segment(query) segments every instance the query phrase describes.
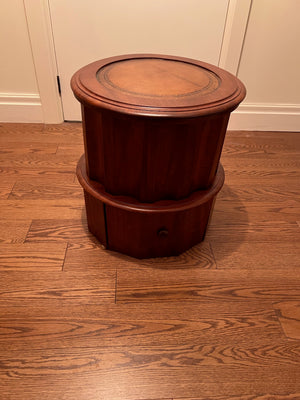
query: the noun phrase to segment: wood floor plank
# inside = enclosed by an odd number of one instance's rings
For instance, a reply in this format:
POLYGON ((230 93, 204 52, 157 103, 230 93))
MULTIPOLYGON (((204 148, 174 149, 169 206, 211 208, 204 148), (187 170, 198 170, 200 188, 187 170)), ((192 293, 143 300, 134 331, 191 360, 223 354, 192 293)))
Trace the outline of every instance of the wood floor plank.
POLYGON ((7 154, 2 157, 2 167, 10 167, 26 169, 30 169, 34 168, 39 169, 48 169, 68 171, 74 171, 76 167, 78 159, 77 161, 73 155, 66 154, 60 157, 55 154, 26 153, 25 153, 16 158, 15 154, 7 154))
POLYGON ((26 243, 10 244, 4 244, 0 243, 0 272, 5 271, 23 271, 26 273, 29 271, 60 271, 63 266, 67 244, 62 244, 56 245, 52 243, 44 243, 38 247, 34 245, 26 243))
POLYGON ((13 180, 3 179, 0 174, 0 199, 7 199, 12 191, 13 188, 15 184, 15 181, 13 180))
POLYGON ((71 155, 72 155, 78 160, 80 156, 84 153, 84 148, 83 143, 74 143, 76 144, 70 143, 62 143, 64 144, 59 144, 56 154, 58 156, 62 156, 66 154, 71 155))
POLYGON ((24 169, 20 168, 8 167, 0 166, 0 174, 1 179, 14 180, 14 181, 26 179, 30 180, 31 179, 38 179, 52 180, 56 178, 58 182, 64 183, 71 182, 75 182, 74 178, 76 177, 75 170, 66 171, 58 169, 52 169, 50 170, 46 168, 37 168, 39 169, 33 167, 24 169))
MULTIPOLYGON (((265 196, 264 194, 261 196, 256 197, 253 192, 253 195, 245 195, 245 191, 240 192, 236 190, 234 185, 230 186, 225 184, 223 188, 218 195, 216 201, 212 218, 213 221, 220 225, 223 223, 230 223, 238 225, 240 223, 268 221, 280 221, 295 222, 298 218, 300 211, 300 205, 299 194, 291 192, 289 195, 285 195, 281 198, 274 195, 265 196)), ((253 191, 253 186, 250 185, 250 191, 253 191)), ((265 189, 261 192, 264 193, 265 189)))
POLYGON ((223 159, 234 159, 247 160, 255 158, 256 159, 264 159, 269 158, 289 155, 292 157, 297 157, 299 146, 299 139, 295 135, 295 140, 290 140, 289 137, 286 141, 281 137, 276 139, 271 137, 267 139, 256 134, 256 135, 251 138, 232 137, 232 133, 227 133, 222 154, 223 159))
POLYGON ((299 242, 300 238, 300 233, 296 221, 292 222, 282 221, 271 221, 269 220, 252 222, 240 221, 238 224, 233 222, 229 224, 214 224, 214 220, 211 220, 211 223, 205 238, 211 242, 216 241, 230 241, 247 242, 245 241, 254 242, 265 242, 269 243, 286 242, 299 242))
POLYGON ((241 222, 269 221, 277 221, 275 220, 290 222, 294 222, 299 219, 300 211, 300 204, 293 200, 288 200, 280 202, 265 202, 261 203, 249 202, 243 202, 237 198, 228 200, 224 200, 221 198, 217 198, 211 220, 216 224, 220 225, 223 224, 235 223, 237 225, 241 222))
POLYGON ((230 301, 235 300, 240 301, 267 300, 265 301, 300 300, 300 284, 298 268, 285 270, 285 269, 276 269, 272 271, 272 275, 268 270, 227 269, 213 270, 201 270, 197 269, 179 270, 174 275, 172 271, 162 270, 156 270, 148 268, 126 268, 118 270, 117 302, 190 301, 218 301, 216 300, 230 301))
POLYGON ((293 132, 227 132, 222 157, 227 181, 218 196, 205 241, 177 257, 138 260, 103 249, 87 229, 83 195, 75 175, 76 162, 83 151, 82 124, 68 123, 55 125, 33 124, 0 124, 1 163, 0 170, 0 254, 0 398, 4 400, 96 400, 300 400, 299 325, 300 284, 299 278, 300 152, 300 134, 293 132))
POLYGON ((179 301, 169 302, 162 302, 158 305, 150 302, 134 303, 102 304, 98 302, 83 304, 78 303, 76 306, 76 313, 74 314, 73 304, 61 302, 59 298, 54 299, 42 299, 28 306, 30 304, 28 299, 23 299, 23 302, 11 301, 7 298, 8 306, 0 305, 1 308, 0 319, 11 318, 47 318, 51 319, 59 317, 64 317, 69 320, 73 318, 96 320, 108 316, 115 320, 125 321, 130 320, 145 321, 176 320, 191 321, 196 322, 203 319, 213 321, 215 317, 219 321, 225 321, 219 325, 230 328, 230 319, 239 320, 246 328, 251 326, 246 321, 256 320, 260 321, 272 328, 275 322, 279 328, 280 325, 277 318, 274 313, 273 302, 262 300, 252 300, 248 302, 232 300, 225 302, 221 300, 216 302, 206 301, 195 303, 179 301))
POLYGON ((223 159, 232 158, 247 159, 255 157, 256 158, 265 158, 279 153, 282 154, 288 154, 292 156, 297 156, 298 152, 297 146, 292 142, 288 143, 282 139, 278 140, 273 143, 273 139, 268 140, 259 140, 259 138, 256 134, 256 137, 251 140, 247 138, 242 139, 240 138, 231 139, 226 140, 222 154, 223 159))
POLYGON ((84 259, 88 258, 84 250, 90 248, 97 247, 96 253, 98 253, 100 245, 96 238, 88 231, 87 222, 85 218, 79 219, 34 219, 26 237, 26 242, 38 243, 47 242, 60 242, 69 243, 70 248, 74 247, 71 245, 79 244, 75 247, 80 247, 83 251, 79 252, 79 257, 83 252, 84 259))
POLYGON ((109 302, 115 303, 115 270, 108 270, 106 269, 93 274, 91 273, 79 273, 73 274, 69 272, 29 271, 21 275, 19 271, 0 271, 0 302, 4 302, 9 299, 14 299, 38 301, 41 299, 59 299, 63 302, 79 303, 100 302, 98 303, 109 302))
POLYGON ((8 220, 38 219, 42 216, 47 219, 55 218, 54 219, 60 218, 65 219, 78 219, 85 215, 84 204, 84 199, 78 199, 67 199, 45 200, 42 201, 38 199, 34 200, 30 199, 31 200, 0 200, 1 215, 3 219, 8 220))
POLYGON ((205 347, 202 351, 198 348, 183 349, 179 348, 177 352, 167 348, 154 352, 147 349, 136 348, 108 350, 96 349, 95 351, 70 349, 56 350, 44 350, 9 354, 3 359, 0 370, 4 396, 14 393, 14 399, 24 398, 24 393, 34 400, 37 393, 51 394, 50 398, 83 399, 107 398, 112 399, 138 399, 175 397, 195 397, 200 393, 204 396, 226 395, 252 393, 270 393, 270 387, 273 393, 299 393, 299 373, 294 348, 291 343, 283 349, 275 346, 273 348, 252 350, 236 349, 234 356, 230 358, 230 349, 227 356, 233 364, 218 360, 219 352, 213 353, 206 358, 205 353, 212 350, 205 347), (250 365, 240 359, 251 359, 250 365), (267 361, 266 366, 262 366, 263 359, 267 361), (289 352, 282 356, 282 350, 289 352), (266 355, 270 355, 269 361, 266 355))
POLYGON ((274 307, 276 311, 283 330, 286 336, 291 339, 300 339, 300 302, 287 302, 275 303, 274 307))
POLYGON ((231 144, 242 147, 259 147, 263 146, 263 149, 266 150, 270 149, 278 154, 280 154, 283 150, 287 149, 298 150, 300 145, 299 132, 289 132, 286 136, 286 132, 266 131, 248 131, 228 130, 226 134, 225 143, 225 147, 231 144))
POLYGON ((212 396, 206 397, 198 396, 194 398, 189 398, 185 397, 173 399, 174 400, 299 400, 300 392, 295 393, 291 393, 287 392, 282 394, 282 393, 277 394, 273 392, 271 388, 268 392, 256 394, 245 394, 237 395, 233 394, 224 396, 225 395, 212 396))
MULTIPOLYGON (((248 375, 239 373, 235 380, 224 382, 225 379, 218 380, 218 373, 215 381, 208 377, 208 373, 214 374, 210 369, 207 373, 191 373, 198 382, 191 385, 188 379, 188 372, 184 371, 182 377, 177 373, 169 374, 170 380, 176 381, 177 393, 171 385, 163 381, 163 376, 157 376, 152 370, 149 377, 143 377, 139 370, 136 374, 130 371, 127 375, 114 372, 109 375, 99 374, 77 374, 74 383, 71 375, 64 374, 62 378, 52 375, 41 377, 30 377, 26 378, 10 377, 3 379, 3 395, 13 394, 8 399, 13 400, 24 400, 24 395, 33 400, 39 400, 42 392, 44 399, 85 400, 105 399, 120 400, 166 400, 158 396, 169 393, 175 394, 172 400, 176 399, 185 400, 266 400, 298 400, 300 393, 294 382, 288 383, 288 375, 290 371, 285 369, 282 375, 282 381, 283 389, 278 388, 278 383, 274 387, 269 377, 264 384, 258 382, 254 372, 262 377, 263 371, 258 369, 249 375, 244 385, 236 380, 248 375), (151 381, 158 380, 160 389, 155 388, 151 393, 149 386, 151 381), (200 392, 204 397, 196 397, 200 392), (253 386, 260 386, 253 390, 253 386), (245 396, 245 392, 251 393, 245 396), (221 397, 216 393, 222 393, 221 397)), ((280 372, 275 369, 270 375, 275 380, 280 380, 280 372)), ((295 374, 291 373, 291 377, 295 379, 295 374)))
POLYGON ((76 246, 75 241, 71 239, 72 245, 68 249, 65 262, 65 270, 76 270, 97 269, 112 265, 122 268, 129 266, 147 266, 156 269, 186 269, 194 267, 202 269, 212 269, 216 268, 215 260, 209 243, 202 243, 192 248, 176 257, 168 257, 139 260, 113 252, 101 249, 98 242, 94 240, 94 246, 82 246, 83 241, 80 246, 76 246))
MULTIPOLYGON (((18 172, 15 177, 17 186, 23 183, 24 187, 26 184, 31 185, 38 185, 36 186, 45 185, 49 186, 54 185, 61 185, 74 183, 74 177, 76 176, 75 171, 66 172, 62 171, 45 171, 39 170, 39 173, 35 170, 19 171, 18 172)), ((76 184, 79 186, 77 180, 76 184)))
POLYGON ((8 220, 3 219, 1 220, 0 221, 0 244, 3 243, 23 243, 30 227, 31 221, 30 219, 18 220, 14 219, 8 220))
POLYGON ((270 136, 266 138, 262 132, 261 135, 256 134, 249 137, 234 136, 234 132, 227 132, 222 155, 223 158, 234 157, 241 158, 245 157, 249 158, 258 157, 264 157, 274 154, 279 154, 288 153, 293 155, 298 153, 299 143, 298 134, 296 134, 294 138, 286 140, 281 136, 276 138, 273 131, 270 136))
POLYGON ((241 243, 225 242, 214 240, 211 245, 218 269, 226 268, 247 269, 266 269, 270 271, 276 268, 283 269, 295 268, 299 267, 300 251, 300 241, 291 241, 261 242, 245 241, 241 243))
MULTIPOLYGON (((6 350, 23 350, 26 342, 26 349, 89 348, 95 348, 99 346, 112 348, 120 346, 167 346, 189 345, 210 346, 247 346, 251 341, 257 345, 271 346, 276 339, 279 343, 284 342, 282 332, 274 311, 269 308, 261 312, 254 311, 245 315, 241 313, 227 310, 226 316, 214 309, 216 315, 202 316, 201 307, 196 307, 198 318, 189 319, 184 316, 180 317, 171 308, 161 307, 161 314, 155 313, 155 307, 145 304, 138 308, 104 305, 77 306, 76 316, 68 304, 57 309, 55 314, 49 312, 45 304, 35 308, 34 316, 24 310, 23 316, 16 312, 16 308, 9 308, 0 315, 0 347, 5 345, 6 350)), ((192 311, 192 307, 182 305, 185 311, 192 311)), ((175 307, 179 310, 180 304, 175 307)))
POLYGON ((234 195, 242 198, 244 203, 253 202, 262 202, 273 203, 280 202, 289 200, 293 200, 300 203, 300 192, 299 194, 300 182, 298 188, 297 186, 291 187, 287 182, 285 186, 281 185, 280 187, 268 184, 264 185, 254 186, 250 186, 243 184, 236 185, 231 182, 230 186, 224 185, 217 199, 221 199, 224 201, 228 201, 232 199, 232 192, 234 192, 234 195))
POLYGON ((37 181, 29 181, 28 179, 24 179, 21 181, 17 181, 7 199, 16 199, 20 200, 27 199, 36 199, 43 200, 47 199, 52 200, 50 199, 68 198, 66 199, 75 198, 83 198, 82 188, 77 184, 73 183, 73 175, 70 182, 66 183, 55 182, 51 180, 41 183, 37 181))
POLYGON ((140 345, 136 346, 114 346, 114 349, 100 344, 97 348, 76 349, 70 347, 49 349, 24 349, 22 351, 2 350, 2 364, 0 370, 0 376, 5 376, 4 369, 11 370, 12 375, 19 376, 33 375, 42 376, 52 372, 58 374, 60 369, 64 373, 73 368, 79 372, 90 371, 121 370, 126 366, 130 369, 142 368, 147 370, 162 367, 169 369, 181 367, 183 368, 191 366, 196 367, 212 366, 247 367, 263 366, 271 368, 275 365, 287 366, 295 367, 299 364, 300 346, 298 341, 287 341, 283 344, 278 344, 275 340, 272 345, 256 346, 204 345, 197 345, 193 344, 172 346, 153 346, 149 347, 140 345), (43 364, 43 369, 36 368, 39 364, 43 364), (75 364, 71 363, 72 358, 75 364))
POLYGON ((62 124, 44 124, 43 127, 43 134, 47 133, 53 135, 64 135, 70 138, 70 134, 82 135, 82 131, 83 131, 81 122, 65 122, 62 124))
POLYGON ((139 266, 144 266, 157 269, 185 269, 192 268, 196 267, 200 269, 215 269, 216 265, 214 255, 211 248, 210 243, 206 242, 202 242, 183 253, 178 256, 170 257, 158 258, 146 259, 135 263, 139 266))
POLYGON ((226 153, 222 154, 222 160, 224 164, 230 169, 239 165, 243 168, 252 169, 258 169, 264 172, 271 172, 279 169, 283 172, 288 171, 294 171, 298 169, 300 165, 298 154, 298 148, 295 148, 295 151, 292 153, 288 152, 284 152, 280 153, 280 155, 276 152, 266 155, 265 153, 264 157, 247 157, 249 158, 241 157, 237 157, 241 159, 239 161, 234 157, 225 156, 226 153))
POLYGON ((266 155, 263 157, 259 157, 253 156, 248 158, 242 157, 233 157, 225 154, 226 146, 224 146, 224 152, 221 158, 221 162, 225 170, 225 182, 231 184, 235 183, 238 184, 250 184, 255 185, 255 178, 266 184, 274 184, 277 182, 284 185, 290 182, 294 179, 296 184, 299 174, 299 146, 295 149, 295 153, 276 154, 272 155, 266 155))
POLYGON ((282 187, 283 193, 285 188, 290 189, 294 186, 299 186, 298 182, 299 178, 299 166, 281 167, 276 168, 272 167, 265 168, 261 166, 249 166, 245 165, 239 160, 234 161, 230 159, 230 162, 221 159, 221 162, 225 171, 225 184, 231 187, 237 186, 246 186, 254 190, 257 189, 258 183, 263 188, 267 188, 277 186, 278 188, 282 187))
POLYGON ((43 131, 44 127, 44 124, 40 123, 5 123, 1 122, 0 125, 0 139, 4 141, 12 137, 10 136, 14 134, 19 134, 20 136, 19 138, 21 142, 26 141, 26 137, 32 133, 39 133, 39 134, 43 131))
MULTIPOLYGON (((0 156, 4 156, 7 154, 21 155, 25 153, 28 154, 34 153, 51 154, 56 154, 59 146, 55 143, 48 143, 44 141, 34 141, 30 142, 14 141, 9 139, 4 142, 0 152, 0 156)), ((39 137, 41 138, 41 134, 39 137)))
POLYGON ((83 143, 82 130, 82 123, 47 124, 7 124, 2 123, 0 126, 0 143, 4 144, 8 140, 16 142, 25 143, 39 142, 60 144, 61 143, 65 143, 67 144, 71 142, 80 144, 83 143))

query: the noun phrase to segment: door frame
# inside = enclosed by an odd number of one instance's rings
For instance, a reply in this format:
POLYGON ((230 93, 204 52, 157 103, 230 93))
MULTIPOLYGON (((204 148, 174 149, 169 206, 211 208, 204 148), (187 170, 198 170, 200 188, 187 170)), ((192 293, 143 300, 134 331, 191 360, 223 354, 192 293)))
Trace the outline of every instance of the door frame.
MULTIPOLYGON (((44 123, 63 123, 63 109, 57 83, 57 78, 58 74, 50 11, 49 0, 24 0, 24 5, 32 51, 33 59, 43 112, 44 123)), ((229 0, 223 37, 219 60, 219 66, 237 75, 240 61, 250 12, 251 8, 252 0, 229 0)))
POLYGON ((219 67, 223 68, 237 76, 243 49, 244 42, 253 0, 229 0, 229 2, 226 19, 222 44, 219 61, 219 67))
POLYGON ((56 124, 64 122, 63 113, 63 109, 61 99, 58 88, 57 79, 58 74, 57 67, 54 42, 53 39, 51 19, 48 0, 23 0, 28 29, 29 36, 31 44, 32 55, 43 113, 43 122, 47 124, 56 124))

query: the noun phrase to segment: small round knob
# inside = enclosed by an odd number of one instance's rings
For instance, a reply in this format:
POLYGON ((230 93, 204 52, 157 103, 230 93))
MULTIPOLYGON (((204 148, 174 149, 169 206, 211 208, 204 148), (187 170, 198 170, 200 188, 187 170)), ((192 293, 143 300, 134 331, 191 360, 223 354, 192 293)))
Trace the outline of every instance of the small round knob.
POLYGON ((168 235, 168 230, 166 228, 162 228, 157 231, 157 235, 160 237, 167 237, 168 235))

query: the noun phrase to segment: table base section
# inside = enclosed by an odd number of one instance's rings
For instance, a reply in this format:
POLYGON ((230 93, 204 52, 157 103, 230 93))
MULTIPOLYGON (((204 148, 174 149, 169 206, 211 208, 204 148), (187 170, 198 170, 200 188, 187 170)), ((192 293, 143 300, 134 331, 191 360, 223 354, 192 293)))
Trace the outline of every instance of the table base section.
POLYGON ((195 192, 187 198, 180 200, 168 200, 152 203, 140 203, 132 198, 121 196, 114 196, 107 193, 102 185, 89 179, 86 173, 84 156, 78 161, 77 172, 77 177, 84 191, 88 226, 91 231, 105 248, 137 258, 144 258, 173 256, 182 253, 203 240, 213 208, 215 198, 224 183, 224 170, 220 164, 217 174, 211 187, 204 191, 195 192))

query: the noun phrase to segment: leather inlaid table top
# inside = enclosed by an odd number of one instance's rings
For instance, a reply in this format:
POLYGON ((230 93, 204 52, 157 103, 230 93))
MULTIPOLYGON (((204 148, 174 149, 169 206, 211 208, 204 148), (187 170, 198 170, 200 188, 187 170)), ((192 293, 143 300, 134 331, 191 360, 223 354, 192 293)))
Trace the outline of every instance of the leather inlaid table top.
POLYGON ((118 112, 137 115, 186 117, 204 115, 234 109, 245 95, 245 89, 238 79, 227 72, 215 66, 195 60, 178 57, 147 54, 143 55, 133 55, 114 57, 94 62, 84 67, 75 74, 72 80, 72 87, 76 96, 80 101, 97 107, 110 109, 118 112))

